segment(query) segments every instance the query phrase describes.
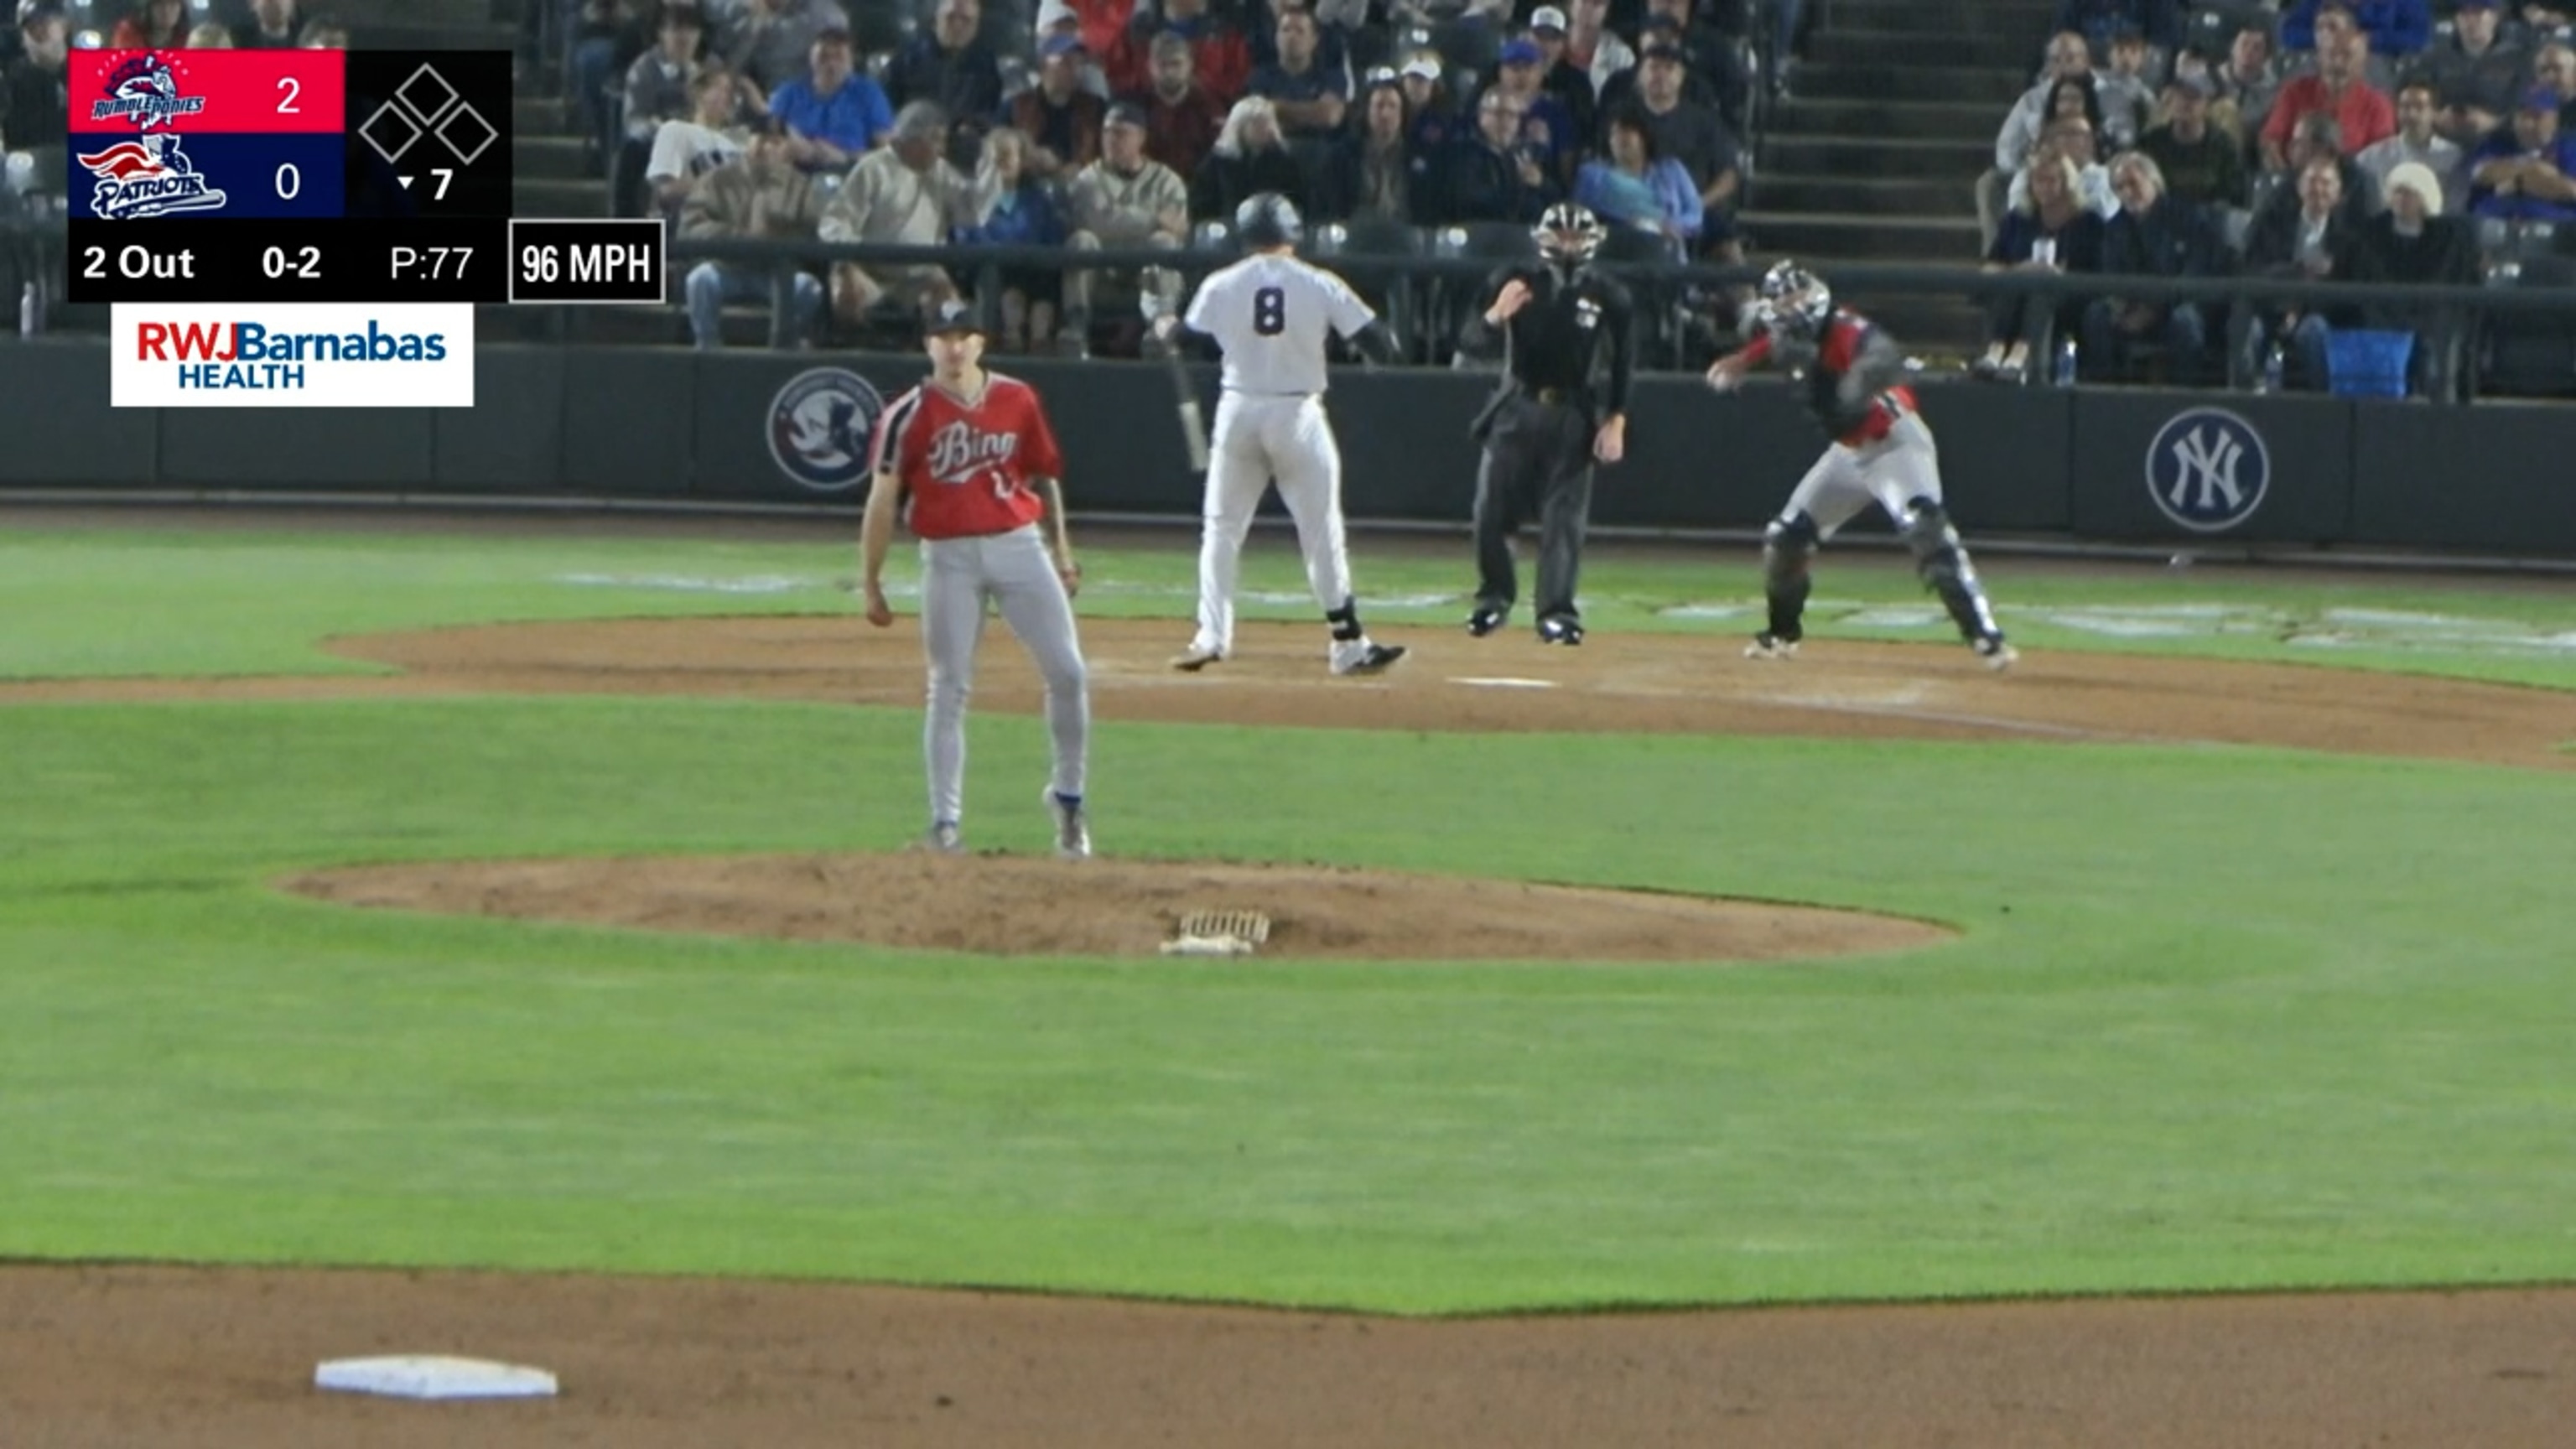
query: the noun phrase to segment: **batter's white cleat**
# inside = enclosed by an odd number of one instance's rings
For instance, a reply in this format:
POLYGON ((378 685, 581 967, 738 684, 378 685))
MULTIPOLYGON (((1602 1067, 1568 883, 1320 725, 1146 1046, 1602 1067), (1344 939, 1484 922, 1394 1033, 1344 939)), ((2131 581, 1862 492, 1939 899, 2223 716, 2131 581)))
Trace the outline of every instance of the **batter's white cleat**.
POLYGON ((959 825, 954 822, 935 822, 915 846, 918 851, 941 854, 964 854, 965 850, 959 825))
POLYGON ((1799 645, 1797 640, 1783 639, 1767 631, 1756 635, 1744 650, 1744 656, 1750 659, 1781 661, 1791 659, 1796 655, 1799 645))
POLYGON ((1178 671, 1195 673, 1225 657, 1225 651, 1219 648, 1194 641, 1189 647, 1169 660, 1170 667, 1178 671))
POLYGON ((1979 638, 1971 647, 1991 671, 2003 672, 2011 668, 2018 659, 2018 652, 1999 635, 1979 638))
POLYGON ((1406 646, 1389 646, 1361 639, 1358 647, 1347 652, 1337 648, 1330 664, 1331 673, 1337 676, 1364 675, 1382 673, 1408 654, 1406 646))
POLYGON ((1080 797, 1067 797, 1055 791, 1050 784, 1043 796, 1054 824, 1056 856, 1069 860, 1088 859, 1092 853, 1085 806, 1080 797))

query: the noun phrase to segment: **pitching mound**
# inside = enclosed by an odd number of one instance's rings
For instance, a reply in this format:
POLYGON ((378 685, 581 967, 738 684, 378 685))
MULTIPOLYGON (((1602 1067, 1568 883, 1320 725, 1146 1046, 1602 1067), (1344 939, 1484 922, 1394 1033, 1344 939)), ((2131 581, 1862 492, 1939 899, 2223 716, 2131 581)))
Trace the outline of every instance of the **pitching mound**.
POLYGON ((913 853, 887 856, 839 855, 474 862, 356 868, 312 873, 287 882, 290 890, 348 905, 578 922, 594 925, 1009 955, 1153 957, 1191 910, 1258 910, 1272 921, 1263 959, 1749 962, 1901 950, 1941 943, 1950 933, 1931 925, 1846 911, 1675 895, 1318 867, 913 853))

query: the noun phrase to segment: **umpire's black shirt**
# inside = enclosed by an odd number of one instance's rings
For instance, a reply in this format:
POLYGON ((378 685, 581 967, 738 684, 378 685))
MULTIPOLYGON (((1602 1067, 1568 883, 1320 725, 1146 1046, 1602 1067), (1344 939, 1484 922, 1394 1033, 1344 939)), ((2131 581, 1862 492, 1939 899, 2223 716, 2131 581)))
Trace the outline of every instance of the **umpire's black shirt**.
POLYGON ((1530 300, 1502 326, 1508 383, 1523 393, 1576 406, 1596 420, 1627 412, 1634 361, 1633 304, 1628 291, 1613 279, 1586 269, 1577 271, 1570 284, 1560 284, 1555 268, 1534 263, 1504 268, 1494 276, 1473 324, 1482 330, 1484 315, 1507 282, 1519 279, 1531 289, 1530 300))

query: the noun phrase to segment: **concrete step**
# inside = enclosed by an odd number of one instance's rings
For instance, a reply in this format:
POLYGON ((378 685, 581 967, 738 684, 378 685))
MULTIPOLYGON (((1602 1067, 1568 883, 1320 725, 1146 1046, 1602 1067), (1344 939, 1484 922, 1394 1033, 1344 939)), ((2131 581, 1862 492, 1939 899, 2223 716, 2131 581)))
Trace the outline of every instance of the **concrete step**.
POLYGON ((543 180, 515 177, 513 189, 513 215, 526 217, 590 218, 608 216, 608 186, 605 180, 543 180))
POLYGON ((1765 252, 1794 254, 1804 257, 1878 261, 1911 257, 1932 258, 1955 264, 1974 261, 1979 255, 1979 230, 1973 214, 1960 217, 1902 217, 1756 210, 1745 214, 1740 221, 1753 246, 1765 252))
POLYGON ((1879 136, 1821 133, 1797 135, 1770 135, 1761 142, 1757 153, 1762 176, 1773 172, 1897 178, 1974 177, 1992 164, 1993 139, 1891 139, 1879 136))
POLYGON ((521 39, 517 24, 486 20, 471 24, 441 23, 437 18, 407 14, 398 19, 351 21, 351 39, 356 48, 375 50, 482 50, 517 51, 521 39))
POLYGON ((1992 108, 1996 127, 2029 84, 2021 70, 2008 68, 1888 64, 1804 64, 1794 71, 1795 94, 1809 98, 1969 103, 1983 102, 1992 108))
POLYGON ((1771 125, 1775 133, 1827 132, 1922 139, 1981 140, 1991 144, 2009 111, 2009 104, 1908 101, 1877 99, 1813 99, 1794 97, 1775 108, 1771 125))
POLYGON ((514 178, 521 180, 566 181, 595 181, 600 179, 585 144, 576 137, 521 134, 515 138, 512 150, 514 178))
POLYGON ((1879 217, 1926 218, 1974 216, 1973 172, 1897 177, 1865 177, 1769 171, 1756 176, 1749 198, 1755 207, 1768 212, 1836 214, 1879 217))
POLYGON ((514 139, 533 136, 571 134, 575 128, 569 117, 567 102, 557 96, 520 95, 514 98, 514 139))
POLYGON ((1922 3, 1918 0, 1833 0, 1828 27, 1820 27, 1818 34, 1846 29, 1958 35, 2026 42, 2036 58, 2058 8, 2052 0, 1952 0, 1948 3, 1922 3))
POLYGON ((1846 295, 1837 290, 1838 301, 1857 309, 1880 325, 1910 354, 1951 353, 1982 349, 1986 330, 1986 316, 1978 306, 1959 297, 1930 293, 1880 294, 1861 292, 1846 295))
MULTIPOLYGON (((1819 66, 1854 64, 1867 65, 1981 66, 2020 61, 2020 47, 1980 37, 1943 31, 1931 32, 1885 31, 1834 28, 1811 35, 1807 59, 1819 66)), ((2026 82, 2035 80, 2035 75, 2026 75, 2026 82)))

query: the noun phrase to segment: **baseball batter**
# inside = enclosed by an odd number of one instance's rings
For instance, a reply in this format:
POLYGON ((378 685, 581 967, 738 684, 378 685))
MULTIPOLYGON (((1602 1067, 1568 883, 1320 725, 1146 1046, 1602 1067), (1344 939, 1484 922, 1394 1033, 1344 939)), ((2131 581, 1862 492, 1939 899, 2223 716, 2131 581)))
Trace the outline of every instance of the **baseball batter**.
POLYGON ((1964 639, 1991 668, 2007 669, 2018 657, 1999 628, 1961 539, 1945 513, 1935 443, 1906 381, 1910 366, 1889 336, 1856 311, 1836 308, 1824 281, 1785 259, 1772 266, 1761 287, 1762 335, 1711 365, 1706 380, 1720 391, 1731 391, 1754 367, 1775 359, 1801 371, 1810 407, 1832 441, 1765 532, 1763 558, 1769 621, 1744 651, 1754 659, 1792 658, 1802 637, 1802 613, 1810 591, 1809 564, 1820 543, 1873 500, 1888 514, 1915 559, 1919 577, 1939 598, 1964 639))
POLYGON ((880 628, 894 622, 880 580, 904 496, 922 557, 921 634, 929 671, 924 743, 932 824, 924 844, 937 851, 960 852, 967 699, 989 600, 1035 660, 1044 680, 1054 767, 1045 794, 1058 855, 1078 860, 1091 854, 1084 795, 1089 717, 1087 677, 1070 602, 1080 577, 1067 535, 1060 483, 1063 462, 1039 398, 1027 384, 982 368, 983 336, 968 305, 950 300, 934 313, 925 343, 934 368, 930 379, 893 401, 880 422, 873 448, 874 480, 862 523, 862 575, 867 619, 880 628))
MULTIPOLYGON (((1311 587, 1330 627, 1329 668, 1334 675, 1373 674, 1398 661, 1406 649, 1372 642, 1359 620, 1346 554, 1339 453, 1323 404, 1328 336, 1338 332, 1378 362, 1394 361, 1397 350, 1372 312, 1340 278, 1293 255, 1302 224, 1294 204, 1275 192, 1249 197, 1236 212, 1235 231, 1251 254, 1205 279, 1178 325, 1213 339, 1223 352, 1222 391, 1214 422, 1204 502, 1197 633, 1172 666, 1193 673, 1228 656, 1233 646, 1234 604, 1242 545, 1260 499, 1274 480, 1295 524, 1311 587)), ((1178 329, 1168 313, 1156 319, 1156 334, 1170 341, 1178 329)))

